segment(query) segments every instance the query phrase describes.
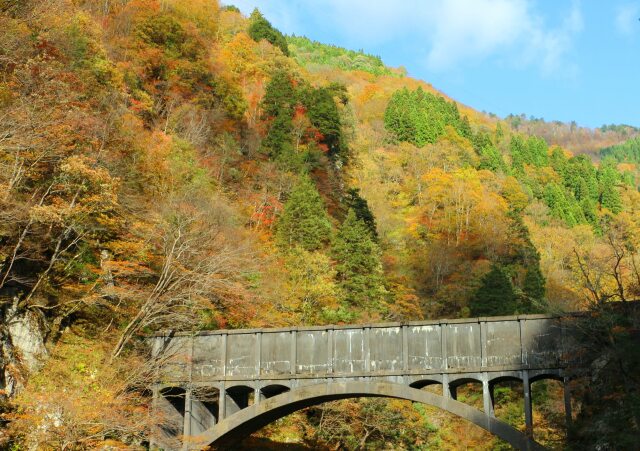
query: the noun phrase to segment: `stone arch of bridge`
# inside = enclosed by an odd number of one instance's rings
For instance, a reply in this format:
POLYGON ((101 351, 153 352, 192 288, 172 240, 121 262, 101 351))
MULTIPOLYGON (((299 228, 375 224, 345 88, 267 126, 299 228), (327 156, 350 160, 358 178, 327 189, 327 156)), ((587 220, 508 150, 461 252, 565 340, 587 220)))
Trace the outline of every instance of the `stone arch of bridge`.
POLYGON ((326 402, 350 398, 365 397, 384 397, 408 400, 433 406, 449 412, 475 424, 521 450, 540 450, 545 449, 529 437, 507 424, 468 405, 446 397, 398 383, 363 381, 349 381, 317 384, 295 388, 252 405, 226 418, 219 423, 197 436, 185 438, 186 449, 200 449, 205 446, 227 447, 274 421, 301 409, 326 402))

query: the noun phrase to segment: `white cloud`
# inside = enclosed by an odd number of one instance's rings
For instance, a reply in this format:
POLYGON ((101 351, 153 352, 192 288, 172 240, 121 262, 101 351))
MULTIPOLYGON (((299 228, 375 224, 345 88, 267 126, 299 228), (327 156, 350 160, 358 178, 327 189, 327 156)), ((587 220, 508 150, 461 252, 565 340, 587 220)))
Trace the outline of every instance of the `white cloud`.
POLYGON ((468 67, 491 58, 505 65, 524 67, 538 67, 544 75, 577 69, 566 61, 575 37, 584 28, 579 0, 572 2, 570 11, 560 11, 567 16, 559 25, 550 28, 536 9, 537 2, 533 0, 407 0, 401 1, 371 0, 240 0, 235 3, 245 12, 249 12, 254 6, 258 6, 272 22, 286 31, 302 34, 306 31, 300 28, 302 22, 312 22, 331 29, 346 45, 371 51, 378 44, 394 44, 415 47, 416 58, 422 58, 429 69, 436 71, 446 71, 468 67))
POLYGON ((583 21, 579 3, 573 3, 570 13, 559 27, 554 29, 547 28, 542 19, 532 10, 532 6, 527 0, 449 0, 443 2, 442 7, 438 10, 434 20, 435 32, 432 38, 432 45, 428 58, 429 68, 436 70, 449 69, 466 61, 480 61, 490 57, 496 57, 505 63, 523 66, 538 65, 544 74, 549 74, 561 68, 565 63, 564 58, 571 48, 574 36, 583 29, 583 21))
POLYGON ((638 28, 638 20, 640 13, 640 3, 633 3, 619 6, 617 10, 615 21, 616 28, 619 33, 623 35, 630 36, 637 32, 638 28))

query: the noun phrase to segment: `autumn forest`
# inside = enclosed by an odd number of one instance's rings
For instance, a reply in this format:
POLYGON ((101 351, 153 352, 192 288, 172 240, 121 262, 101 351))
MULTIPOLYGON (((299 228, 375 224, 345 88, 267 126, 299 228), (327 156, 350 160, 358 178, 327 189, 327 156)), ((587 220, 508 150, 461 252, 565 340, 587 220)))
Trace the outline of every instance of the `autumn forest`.
MULTIPOLYGON (((640 357, 636 351, 640 318, 619 308, 640 299, 640 129, 621 124, 592 129, 520 115, 503 117, 473 110, 399 68, 386 67, 379 57, 281 33, 256 9, 250 16, 211 0, 0 0, 0 449, 145 449, 152 423, 148 385, 152 372, 144 337, 155 331, 338 324, 576 311, 592 311, 589 336, 604 361, 591 383, 575 382, 576 422, 566 430, 559 383, 544 380, 533 385, 536 440, 552 449, 631 449, 640 431, 640 357)), ((369 398, 335 402, 303 410, 268 426, 247 442, 246 449, 509 449, 507 445, 475 426, 436 409, 402 401, 369 398)), ((498 387, 498 418, 523 430, 522 389, 506 383, 498 387)), ((482 404, 481 392, 470 383, 458 399, 482 404)))

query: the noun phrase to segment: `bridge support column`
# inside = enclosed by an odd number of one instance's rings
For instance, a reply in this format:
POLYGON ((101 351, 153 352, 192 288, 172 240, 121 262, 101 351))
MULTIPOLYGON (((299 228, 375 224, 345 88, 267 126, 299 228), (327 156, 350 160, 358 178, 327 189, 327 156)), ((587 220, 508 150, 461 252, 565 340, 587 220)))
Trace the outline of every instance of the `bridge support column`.
POLYGON ((570 382, 569 377, 565 376, 563 379, 564 404, 565 410, 565 417, 567 432, 572 424, 572 413, 571 396, 569 382, 570 382))
MULTIPOLYGON (((455 389, 451 390, 449 383, 448 373, 444 373, 442 376, 442 396, 447 399, 452 397, 452 392, 455 392, 455 389)), ((455 399, 455 397, 452 398, 455 399)))
POLYGON ((532 413, 531 390, 531 384, 529 380, 529 374, 527 370, 523 370, 522 373, 523 388, 524 398, 525 422, 525 432, 527 436, 533 438, 533 424, 532 413))
POLYGON ((187 443, 188 439, 191 435, 191 405, 192 391, 189 387, 185 392, 185 398, 183 424, 183 447, 186 448, 187 443))
POLYGON ((219 391, 218 420, 219 422, 226 418, 226 390, 224 381, 220 383, 219 387, 219 391))
POLYGON ((489 382, 489 378, 488 373, 482 373, 483 398, 483 409, 485 413, 490 416, 495 416, 494 410, 493 397, 493 387, 489 382))
POLYGON ((255 404, 259 404, 264 398, 264 396, 262 392, 259 384, 257 384, 255 389, 254 392, 254 402, 255 404))

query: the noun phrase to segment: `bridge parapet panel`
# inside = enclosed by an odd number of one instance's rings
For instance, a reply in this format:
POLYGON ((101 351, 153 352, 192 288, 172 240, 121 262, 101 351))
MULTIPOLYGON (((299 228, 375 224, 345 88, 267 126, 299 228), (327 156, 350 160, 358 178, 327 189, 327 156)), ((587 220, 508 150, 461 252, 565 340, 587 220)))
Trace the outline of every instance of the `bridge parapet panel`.
POLYGON ((329 364, 328 357, 329 353, 328 332, 325 330, 301 330, 296 332, 296 372, 299 374, 324 374, 329 372, 329 364))
POLYGON ((410 326, 408 329, 409 338, 408 339, 408 360, 409 370, 438 369, 442 369, 444 365, 442 353, 442 335, 441 337, 442 327, 439 325, 422 325, 420 326, 410 326))
POLYGON ((226 375, 231 376, 254 376, 256 373, 257 351, 257 335, 254 333, 247 333, 245 334, 231 334, 227 336, 226 359, 226 375))
POLYGON ((223 374, 223 352, 222 348, 224 344, 222 335, 200 335, 194 337, 193 352, 193 364, 192 381, 203 381, 216 380, 223 374))
POLYGON ((481 323, 485 326, 486 360, 485 365, 489 367, 496 366, 521 365, 522 361, 522 351, 520 343, 520 326, 518 321, 492 321, 481 323))
POLYGON ((291 358, 291 344, 292 336, 291 332, 285 331, 279 332, 263 333, 261 347, 261 373, 267 375, 273 375, 290 374, 292 365, 291 358))
POLYGON ((446 335, 447 361, 447 367, 453 369, 482 367, 482 350, 480 326, 480 322, 466 322, 464 323, 457 323, 447 324, 444 328, 446 335))
POLYGON ((156 337, 154 341, 154 356, 161 358, 161 364, 158 375, 160 380, 171 381, 177 381, 188 380, 189 376, 191 359, 191 342, 190 337, 180 336, 176 337, 156 337))
POLYGON ((366 367, 365 342, 365 329, 359 328, 351 329, 336 329, 333 336, 334 346, 334 371, 337 373, 347 373, 364 372, 366 367))
POLYGON ((558 318, 524 319, 520 321, 521 327, 521 334, 523 362, 525 365, 537 367, 545 366, 550 367, 557 367, 563 363, 562 358, 563 352, 562 329, 559 317, 558 318))
POLYGON ((403 366, 403 343, 401 327, 388 327, 384 328, 374 328, 370 329, 370 371, 394 371, 401 370, 403 366))

